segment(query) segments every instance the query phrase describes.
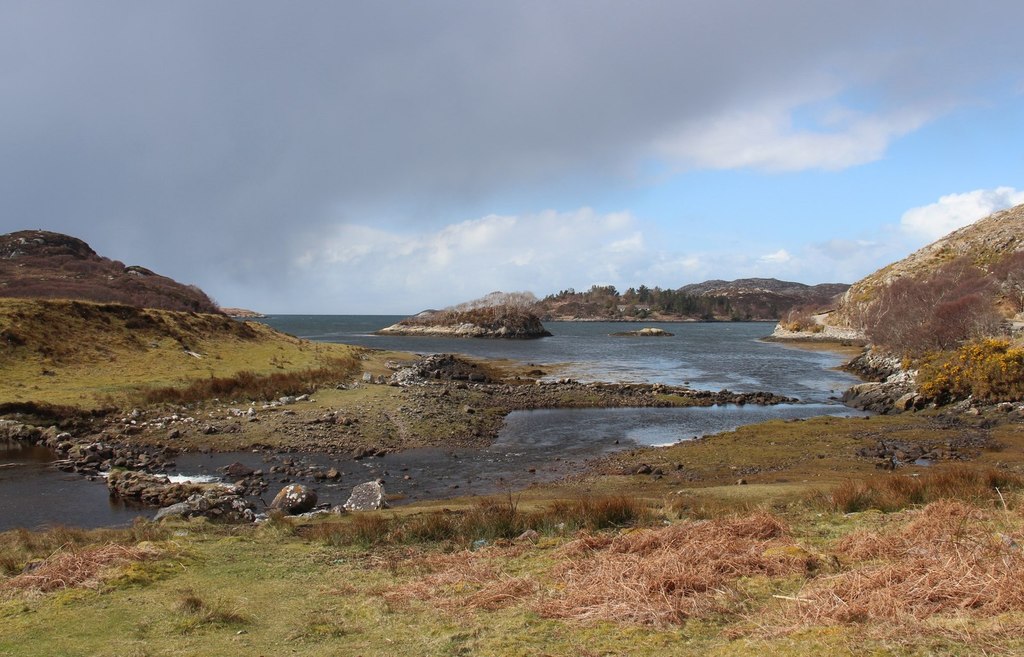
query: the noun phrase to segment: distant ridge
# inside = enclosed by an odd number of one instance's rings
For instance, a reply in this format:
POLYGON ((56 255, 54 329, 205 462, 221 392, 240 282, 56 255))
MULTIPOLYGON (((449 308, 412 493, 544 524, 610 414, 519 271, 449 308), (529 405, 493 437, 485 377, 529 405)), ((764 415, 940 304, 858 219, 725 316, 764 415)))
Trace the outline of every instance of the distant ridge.
POLYGON ((83 240, 60 233, 38 230, 28 230, 0 235, 0 297, 86 300, 101 303, 117 303, 143 308, 221 314, 220 309, 204 292, 195 286, 182 284, 140 266, 127 266, 123 263, 100 256, 83 240))

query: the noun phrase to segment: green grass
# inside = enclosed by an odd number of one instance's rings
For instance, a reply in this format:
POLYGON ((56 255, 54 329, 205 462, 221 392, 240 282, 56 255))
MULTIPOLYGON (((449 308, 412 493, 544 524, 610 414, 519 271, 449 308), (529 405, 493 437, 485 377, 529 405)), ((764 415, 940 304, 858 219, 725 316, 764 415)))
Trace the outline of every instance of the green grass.
POLYGON ((64 301, 0 299, 0 331, 8 338, 0 342, 0 402, 42 402, 88 409, 143 403, 148 395, 173 401, 177 389, 183 401, 227 386, 227 382, 243 380, 239 390, 253 389, 266 397, 277 376, 285 391, 294 377, 326 382, 328 372, 349 378, 365 355, 365 350, 344 345, 313 343, 282 334, 256 322, 241 323, 226 317, 64 301))
MULTIPOLYGON (((0 589, 0 655, 132 655, 153 657, 254 654, 402 656, 499 655, 657 655, 972 654, 976 635, 995 655, 1021 648, 1020 634, 1004 630, 1022 627, 1022 614, 1005 613, 975 620, 965 638, 957 639, 955 618, 942 615, 908 628, 875 623, 795 625, 780 614, 793 603, 775 596, 799 597, 804 584, 834 576, 829 558, 846 536, 865 531, 891 533, 912 520, 914 515, 836 514, 807 505, 792 507, 781 516, 791 527, 792 553, 813 555, 825 568, 803 576, 758 577, 735 580, 730 586, 738 597, 721 599, 722 609, 662 627, 610 621, 587 622, 546 617, 536 604, 559 592, 559 574, 570 558, 584 566, 587 553, 565 552, 576 532, 548 533, 537 543, 503 543, 467 552, 446 538, 422 536, 415 541, 333 542, 282 525, 235 529, 205 523, 177 524, 149 534, 162 556, 156 560, 125 565, 109 573, 100 587, 37 594, 0 589), (480 602, 482 595, 504 590, 519 580, 536 582, 539 588, 494 606, 480 602), (1002 623, 1002 635, 991 623, 1002 623)), ((351 517, 340 521, 347 524, 414 523, 421 512, 405 510, 351 517)), ((540 513, 574 526, 581 506, 550 504, 518 509, 524 515, 540 513)), ((73 538, 83 546, 118 539, 130 545, 141 535, 126 531, 118 537, 108 532, 81 532, 73 538)), ((64 535, 38 536, 33 549, 43 553, 64 535)), ((1000 532, 1020 532, 1021 518, 999 519, 1000 532)), ((28 534, 18 532, 1 535, 6 542, 32 543, 28 534)), ((606 536, 630 536, 630 530, 605 529, 606 536)), ((645 506, 657 507, 664 501, 647 500, 645 506)), ((857 565, 845 564, 838 573, 857 565)))

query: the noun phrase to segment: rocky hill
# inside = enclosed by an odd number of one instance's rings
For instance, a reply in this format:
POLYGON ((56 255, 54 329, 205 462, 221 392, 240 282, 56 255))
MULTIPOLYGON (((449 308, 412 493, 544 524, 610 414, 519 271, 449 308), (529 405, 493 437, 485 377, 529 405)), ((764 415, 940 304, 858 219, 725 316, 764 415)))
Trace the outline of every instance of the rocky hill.
POLYGON ((868 320, 872 305, 878 301, 880 293, 899 281, 915 280, 920 281, 934 280, 944 269, 953 266, 969 266, 977 269, 986 280, 985 293, 993 298, 996 305, 1004 316, 1012 316, 1024 310, 1024 298, 1014 291, 1018 285, 1020 262, 1024 257, 1024 204, 991 215, 955 231, 900 260, 878 270, 851 286, 841 298, 838 309, 829 319, 831 324, 861 329, 868 320))
POLYGON ((537 309, 543 318, 558 320, 587 319, 598 320, 652 320, 673 321, 696 320, 779 320, 795 307, 808 307, 819 311, 831 308, 837 295, 847 291, 846 284, 824 284, 812 286, 774 279, 752 278, 731 281, 713 280, 666 290, 641 286, 621 293, 611 286, 595 286, 584 292, 565 290, 547 297, 538 303, 537 309))
POLYGON ((0 235, 0 297, 86 300, 101 303, 119 303, 136 307, 220 314, 218 306, 197 287, 180 283, 139 266, 127 266, 121 262, 100 256, 85 241, 66 235, 47 231, 31 230, 0 235))

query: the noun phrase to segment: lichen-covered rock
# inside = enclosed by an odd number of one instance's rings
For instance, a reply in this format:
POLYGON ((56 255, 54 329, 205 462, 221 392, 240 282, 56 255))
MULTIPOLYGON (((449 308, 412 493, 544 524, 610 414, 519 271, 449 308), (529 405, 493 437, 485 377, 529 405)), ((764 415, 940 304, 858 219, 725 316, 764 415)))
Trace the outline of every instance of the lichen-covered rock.
POLYGON ((252 522, 257 518, 252 504, 244 498, 231 490, 223 488, 219 491, 211 489, 204 492, 191 495, 184 501, 160 509, 153 520, 160 521, 166 518, 177 517, 185 518, 202 517, 228 522, 252 522))
POLYGON ((290 484, 281 489, 272 501, 270 508, 279 510, 289 515, 297 515, 311 510, 316 506, 318 499, 317 492, 301 484, 290 484))
POLYGON ((349 511, 366 511, 382 509, 387 507, 383 483, 381 480, 377 480, 357 485, 353 489, 348 500, 344 505, 344 508, 349 511))

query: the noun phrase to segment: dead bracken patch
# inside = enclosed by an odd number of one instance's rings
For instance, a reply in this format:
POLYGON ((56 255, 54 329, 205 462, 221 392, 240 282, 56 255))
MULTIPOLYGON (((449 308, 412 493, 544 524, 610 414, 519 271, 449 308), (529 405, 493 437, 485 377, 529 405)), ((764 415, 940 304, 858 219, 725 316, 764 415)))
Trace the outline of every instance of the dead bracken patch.
POLYGON ((787 615, 803 624, 842 623, 881 621, 906 625, 942 614, 970 614, 980 617, 1003 612, 1024 610, 1024 557, 1019 544, 1022 540, 1018 518, 1009 534, 999 531, 998 512, 984 511, 960 502, 946 500, 929 504, 910 522, 888 533, 858 532, 842 540, 837 547, 840 555, 861 563, 841 575, 811 580, 800 593, 798 601, 787 609, 787 615))
POLYGON ((132 547, 114 544, 98 546, 56 553, 26 572, 0 583, 0 591, 16 590, 46 592, 75 587, 97 587, 101 581, 103 572, 112 567, 135 561, 139 561, 155 557, 157 553, 155 549, 147 547, 132 547))
POLYGON ((494 560, 515 554, 518 548, 489 550, 485 553, 465 551, 443 555, 425 555, 412 560, 409 566, 416 571, 430 573, 419 579, 392 587, 382 592, 382 597, 393 607, 403 607, 413 600, 428 601, 442 608, 469 608, 495 610, 508 606, 533 595, 539 589, 535 581, 525 577, 511 577, 494 566, 494 560))
POLYGON ((788 540, 786 527, 775 517, 765 512, 742 518, 687 522, 660 529, 636 531, 613 538, 585 537, 563 549, 567 560, 553 571, 555 594, 538 604, 538 611, 545 616, 590 621, 605 620, 653 625, 676 624, 690 617, 729 611, 729 595, 740 578, 762 575, 772 577, 806 573, 815 567, 815 558, 788 540))

